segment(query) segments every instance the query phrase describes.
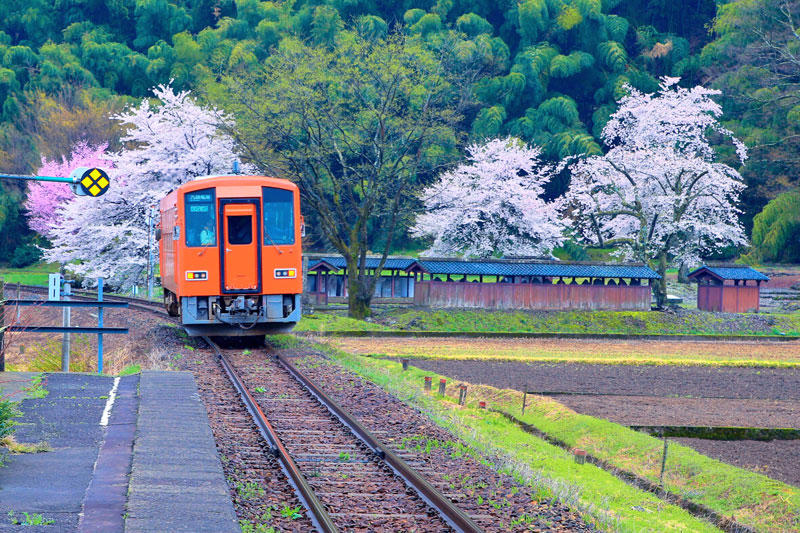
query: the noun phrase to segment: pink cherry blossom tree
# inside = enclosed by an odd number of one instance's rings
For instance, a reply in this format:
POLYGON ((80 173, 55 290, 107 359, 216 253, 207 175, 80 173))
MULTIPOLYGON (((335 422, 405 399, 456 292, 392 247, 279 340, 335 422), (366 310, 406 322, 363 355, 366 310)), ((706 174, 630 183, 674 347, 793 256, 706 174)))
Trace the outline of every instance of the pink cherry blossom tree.
POLYGON ((572 168, 571 184, 566 196, 565 209, 575 218, 575 229, 584 242, 597 247, 614 247, 622 257, 656 264, 662 279, 656 290, 657 305, 663 305, 666 295, 665 274, 668 264, 697 263, 703 254, 723 247, 747 244, 746 237, 738 218, 739 194, 745 187, 739 174, 734 168, 719 162, 710 138, 727 139, 732 143, 741 162, 747 158, 746 147, 718 122, 723 110, 710 98, 720 92, 699 86, 690 89, 677 87, 678 78, 664 78, 657 94, 644 94, 630 87, 603 131, 602 138, 611 149, 603 156, 592 156, 579 161, 572 168))
MULTIPOLYGON (((47 237, 52 237, 52 231, 59 223, 61 219, 61 210, 76 197, 67 184, 48 182, 30 182, 25 207, 28 214, 29 227, 35 231, 47 237)), ((42 163, 36 174, 41 176, 68 177, 76 167, 98 167, 106 169, 112 168, 113 164, 106 154, 107 143, 95 146, 90 145, 85 141, 80 141, 72 149, 71 153, 59 161, 42 158, 42 163)))
POLYGON ((78 197, 61 210, 62 220, 53 228, 51 240, 53 248, 44 252, 46 260, 65 263, 68 269, 90 281, 97 277, 104 277, 114 285, 125 288, 143 281, 146 273, 148 242, 148 218, 153 205, 158 218, 158 203, 167 192, 184 183, 205 175, 230 172, 237 157, 232 139, 220 132, 220 126, 229 120, 216 109, 200 106, 187 91, 175 93, 170 86, 160 85, 154 89, 155 104, 145 99, 139 105, 111 118, 121 122, 128 132, 122 137, 123 149, 108 156, 113 164, 110 189, 100 198, 78 197))
POLYGON ((425 212, 418 217, 411 231, 414 236, 431 236, 435 239, 428 254, 447 256, 457 254, 473 257, 484 257, 514 255, 538 255, 549 252, 563 241, 559 204, 542 199, 543 187, 553 177, 554 167, 542 163, 540 149, 510 137, 472 145, 467 148, 467 160, 452 170, 443 173, 437 182, 422 192, 425 212))

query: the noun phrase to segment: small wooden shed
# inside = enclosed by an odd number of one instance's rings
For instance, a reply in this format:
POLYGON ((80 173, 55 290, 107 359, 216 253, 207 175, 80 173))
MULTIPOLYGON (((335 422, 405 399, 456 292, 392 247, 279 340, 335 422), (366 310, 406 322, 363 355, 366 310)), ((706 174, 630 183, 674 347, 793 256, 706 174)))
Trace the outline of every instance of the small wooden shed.
POLYGON ((697 300, 697 307, 701 310, 735 313, 759 312, 760 286, 761 282, 770 280, 767 276, 745 265, 705 265, 688 274, 689 279, 698 283, 697 300))

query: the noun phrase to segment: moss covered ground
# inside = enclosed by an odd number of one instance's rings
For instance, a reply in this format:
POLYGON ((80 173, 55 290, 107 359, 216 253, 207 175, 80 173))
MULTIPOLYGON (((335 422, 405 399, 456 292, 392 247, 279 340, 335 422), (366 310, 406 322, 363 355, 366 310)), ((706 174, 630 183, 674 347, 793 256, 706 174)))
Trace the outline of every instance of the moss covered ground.
POLYGON ((299 332, 352 331, 409 331, 470 332, 601 334, 648 335, 763 335, 800 336, 800 313, 786 314, 733 314, 683 310, 666 312, 562 311, 529 311, 444 310, 397 307, 376 310, 370 320, 356 320, 347 317, 344 310, 317 312, 302 319, 295 329, 299 332))

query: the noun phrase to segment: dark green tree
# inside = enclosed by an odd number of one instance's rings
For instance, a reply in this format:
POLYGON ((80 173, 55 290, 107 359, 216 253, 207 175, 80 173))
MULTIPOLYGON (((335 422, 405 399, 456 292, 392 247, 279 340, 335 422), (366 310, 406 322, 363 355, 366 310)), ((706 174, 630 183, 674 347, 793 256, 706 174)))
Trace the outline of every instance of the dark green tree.
POLYGON ((326 240, 347 259, 350 314, 360 319, 368 315, 375 286, 396 235, 404 229, 401 224, 414 204, 413 194, 421 184, 421 179, 456 157, 457 134, 453 127, 457 121, 456 98, 437 58, 417 42, 394 33, 385 40, 367 40, 352 32, 341 32, 334 47, 312 47, 293 39, 284 39, 277 50, 257 68, 238 69, 225 76, 221 85, 209 87, 208 97, 236 117, 236 127, 230 130, 241 143, 252 162, 268 174, 288 177, 298 183, 305 205, 314 212, 326 240), (382 242, 380 267, 370 276, 366 269, 366 256, 377 242, 382 242))
POLYGON ((768 203, 761 212, 754 217, 752 237, 752 250, 749 254, 749 258, 758 262, 778 262, 795 263, 800 262, 800 191, 793 191, 779 195, 768 203))

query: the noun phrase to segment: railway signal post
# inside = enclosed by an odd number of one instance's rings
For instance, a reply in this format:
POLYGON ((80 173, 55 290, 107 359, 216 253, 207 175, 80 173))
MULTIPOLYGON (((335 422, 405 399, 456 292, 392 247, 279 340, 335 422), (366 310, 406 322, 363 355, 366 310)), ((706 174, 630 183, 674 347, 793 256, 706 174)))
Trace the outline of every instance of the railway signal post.
POLYGON ((69 177, 39 176, 18 175, 10 174, 0 174, 0 179, 5 179, 25 181, 38 181, 62 183, 68 184, 76 195, 83 196, 99 197, 106 193, 110 185, 111 181, 106 171, 102 169, 94 167, 80 167, 73 170, 69 177))

